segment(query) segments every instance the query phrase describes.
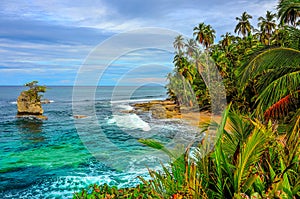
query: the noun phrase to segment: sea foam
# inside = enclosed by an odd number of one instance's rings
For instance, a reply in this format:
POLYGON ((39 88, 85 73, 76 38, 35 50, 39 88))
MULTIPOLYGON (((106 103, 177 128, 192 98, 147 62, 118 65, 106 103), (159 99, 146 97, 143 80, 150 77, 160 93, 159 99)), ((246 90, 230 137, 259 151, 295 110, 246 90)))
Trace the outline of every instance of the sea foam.
POLYGON ((144 102, 156 100, 163 100, 166 98, 145 98, 143 99, 132 99, 116 100, 111 100, 112 105, 113 104, 120 103, 131 103, 140 102, 144 102))
POLYGON ((141 119, 138 115, 134 114, 127 114, 125 115, 113 115, 113 117, 106 122, 109 124, 114 124, 114 122, 118 126, 122 128, 133 129, 141 129, 144 131, 150 131, 151 129, 150 125, 146 122, 141 119))
POLYGON ((123 104, 119 105, 116 107, 118 108, 130 111, 131 110, 133 110, 133 107, 129 105, 123 104))
MULTIPOLYGON (((8 102, 11 104, 17 104, 17 101, 10 101, 12 102, 8 102)), ((56 102, 53 100, 49 100, 50 103, 56 102)))

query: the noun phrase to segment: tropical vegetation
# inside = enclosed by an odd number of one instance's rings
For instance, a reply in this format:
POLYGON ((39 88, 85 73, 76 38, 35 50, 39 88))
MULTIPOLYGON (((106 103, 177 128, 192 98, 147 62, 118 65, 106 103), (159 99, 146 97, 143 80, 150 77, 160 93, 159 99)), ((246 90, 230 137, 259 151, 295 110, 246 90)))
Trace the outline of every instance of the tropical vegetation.
POLYGON ((212 68, 212 61, 217 69, 225 88, 227 105, 223 114, 221 122, 217 123, 213 121, 201 125, 203 140, 198 143, 191 143, 185 150, 183 154, 176 154, 155 140, 139 140, 142 144, 161 150, 170 156, 170 163, 162 166, 160 171, 149 170, 151 181, 141 178, 141 185, 135 188, 121 189, 115 195, 100 186, 94 185, 90 187, 92 191, 84 190, 74 195, 75 198, 196 198, 300 198, 300 74, 300 0, 279 0, 276 14, 267 10, 266 15, 258 18, 257 29, 251 23, 252 16, 246 12, 236 18, 237 24, 234 31, 237 35, 228 32, 221 36, 221 40, 215 43, 215 30, 209 25, 201 23, 193 29, 194 33, 192 39, 186 39, 181 35, 176 37, 174 43, 175 52, 174 61, 174 71, 167 76, 169 82, 167 86, 169 96, 180 105, 188 107, 211 111, 211 100, 214 95, 209 88, 217 80, 215 72, 212 68), (119 193, 125 190, 127 194, 121 196, 119 193))
POLYGON ((24 85, 24 86, 29 87, 29 89, 25 91, 30 97, 32 99, 36 99, 34 100, 40 101, 40 100, 42 96, 42 95, 38 93, 45 93, 47 89, 47 87, 45 86, 38 85, 38 81, 34 80, 34 81, 29 82, 24 85))

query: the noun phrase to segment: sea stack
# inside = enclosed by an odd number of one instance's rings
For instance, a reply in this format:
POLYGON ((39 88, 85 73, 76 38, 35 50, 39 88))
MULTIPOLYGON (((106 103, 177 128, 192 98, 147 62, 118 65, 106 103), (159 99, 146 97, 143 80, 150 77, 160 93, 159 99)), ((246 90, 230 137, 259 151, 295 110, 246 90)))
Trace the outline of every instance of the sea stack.
POLYGON ((43 115, 44 111, 41 105, 41 95, 37 94, 40 92, 45 92, 47 87, 43 86, 39 86, 37 85, 38 81, 34 81, 26 84, 24 85, 27 86, 31 89, 24 91, 22 91, 17 100, 17 105, 18 111, 17 116, 18 118, 23 117, 27 117, 45 120, 47 119, 47 117, 43 115))

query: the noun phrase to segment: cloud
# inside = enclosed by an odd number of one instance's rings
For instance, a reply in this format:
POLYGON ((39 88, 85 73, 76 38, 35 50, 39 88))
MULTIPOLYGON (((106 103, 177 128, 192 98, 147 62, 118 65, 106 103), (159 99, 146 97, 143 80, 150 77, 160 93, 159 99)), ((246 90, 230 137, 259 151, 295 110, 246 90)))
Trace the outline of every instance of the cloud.
POLYGON ((11 1, 5 0, 0 7, 3 14, 11 18, 22 19, 39 19, 39 21, 46 21, 66 26, 86 27, 95 28, 105 32, 117 32, 130 30, 136 28, 154 26, 175 29, 186 34, 190 32, 194 26, 203 21, 211 24, 220 31, 223 23, 228 23, 232 26, 236 16, 239 16, 244 10, 257 17, 265 13, 266 10, 274 10, 276 2, 272 0, 261 0, 246 1, 242 0, 224 1, 219 0, 203 1, 196 0, 186 1, 177 0, 173 1, 165 0, 148 0, 144 1, 136 0, 125 1, 113 0, 106 0, 94 1, 90 0, 84 1, 73 1, 69 0, 65 1, 54 0, 45 2, 34 1, 29 3, 25 1, 11 1))
POLYGON ((112 34, 105 34, 100 31, 96 29, 72 26, 65 26, 51 23, 48 21, 41 21, 26 19, 19 19, 9 18, 5 16, 0 18, 0 26, 2 27, 0 30, 0 38, 5 39, 16 41, 29 42, 35 43, 37 44, 41 43, 48 44, 58 43, 63 44, 71 44, 75 45, 78 44, 95 45, 112 34))
POLYGON ((87 55, 91 48, 85 45, 77 45, 77 46, 53 43, 51 44, 35 43, 14 41, 5 39, 0 39, 0 48, 4 49, 0 56, 0 66, 13 69, 20 68, 29 69, 36 68, 53 69, 53 67, 59 68, 64 67, 72 68, 74 67, 78 68, 81 63, 83 58, 87 55))
POLYGON ((144 49, 126 53, 117 59, 112 62, 107 61, 108 65, 102 62, 100 62, 97 66, 95 61, 90 65, 83 65, 78 75, 79 84, 89 85, 93 85, 97 84, 100 79, 99 85, 106 85, 108 82, 115 85, 118 81, 122 84, 128 84, 130 79, 135 79, 159 77, 165 79, 166 75, 167 74, 172 71, 173 67, 172 63, 173 55, 168 52, 155 49, 144 49))
MULTIPOLYGON (((23 80, 22 73, 36 77, 40 74, 42 76, 47 73, 58 76, 46 81, 57 84, 74 82, 76 71, 83 63, 87 65, 87 70, 103 69, 108 61, 112 61, 113 69, 109 71, 112 78, 118 78, 117 75, 143 63, 148 63, 172 66, 172 54, 167 54, 151 51, 132 51, 133 48, 138 49, 139 45, 138 41, 147 41, 149 45, 154 41, 161 39, 156 43, 171 44, 174 36, 166 35, 162 36, 165 32, 161 31, 156 35, 130 35, 126 39, 116 40, 105 48, 101 55, 94 59, 92 50, 99 44, 103 44, 112 37, 118 36, 117 34, 138 28, 151 27, 158 27, 165 29, 176 30, 178 34, 183 34, 192 38, 193 27, 202 21, 213 26, 217 32, 217 37, 227 32, 232 32, 237 22, 234 18, 246 11, 253 16, 252 24, 256 26, 258 17, 264 15, 267 10, 274 10, 277 2, 273 0, 256 0, 250 1, 240 0, 226 1, 216 0, 206 1, 192 0, 188 1, 176 0, 172 1, 166 0, 130 0, 126 1, 114 0, 66 0, 32 1, 2 0, 0 6, 0 80, 0 84, 11 84, 23 80), (125 54, 115 57, 117 50, 124 50, 125 54), (64 76, 69 77, 71 81, 62 81, 64 76), (88 62, 84 61, 88 55, 92 59, 88 62), (15 78, 12 71, 16 73, 15 78)), ((157 73, 149 71, 154 76, 160 75, 167 71, 157 73)), ((107 82, 113 82, 108 77, 107 82)))

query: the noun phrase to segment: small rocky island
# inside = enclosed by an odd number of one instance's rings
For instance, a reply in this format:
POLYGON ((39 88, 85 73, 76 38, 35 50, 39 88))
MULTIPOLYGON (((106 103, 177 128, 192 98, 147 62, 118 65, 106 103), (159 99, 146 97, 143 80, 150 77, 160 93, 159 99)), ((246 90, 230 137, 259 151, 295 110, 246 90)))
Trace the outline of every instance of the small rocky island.
POLYGON ((49 119, 47 117, 43 115, 44 111, 42 108, 41 104, 41 97, 43 96, 38 93, 42 92, 42 93, 46 92, 46 87, 37 85, 38 81, 31 81, 33 82, 26 83, 25 86, 29 87, 29 90, 23 91, 22 91, 17 100, 17 104, 18 112, 16 117, 20 118, 24 117, 28 117, 38 119, 45 120, 49 119))

